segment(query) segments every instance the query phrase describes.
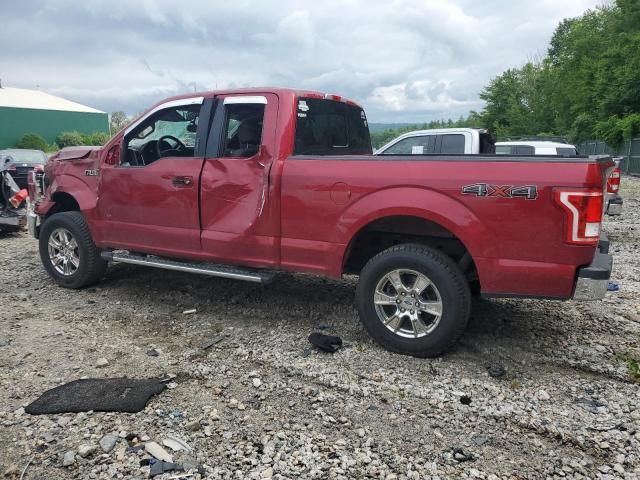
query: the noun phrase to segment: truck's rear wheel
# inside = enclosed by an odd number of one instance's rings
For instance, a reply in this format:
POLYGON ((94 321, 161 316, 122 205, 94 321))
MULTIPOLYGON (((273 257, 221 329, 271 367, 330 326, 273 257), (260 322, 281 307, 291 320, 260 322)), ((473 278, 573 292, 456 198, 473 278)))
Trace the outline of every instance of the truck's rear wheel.
POLYGON ((107 262, 100 257, 99 251, 93 242, 89 229, 83 216, 80 212, 73 211, 54 214, 44 222, 41 228, 39 238, 39 248, 41 260, 44 267, 52 278, 60 285, 67 288, 80 288, 94 283, 101 279, 107 269, 107 262))
POLYGON ((466 327, 470 311, 470 291, 464 275, 450 258, 438 251, 421 245, 405 244, 387 249, 371 259, 362 270, 356 293, 356 303, 361 321, 371 336, 384 347, 394 352, 421 357, 437 356, 451 347, 458 339, 466 327))

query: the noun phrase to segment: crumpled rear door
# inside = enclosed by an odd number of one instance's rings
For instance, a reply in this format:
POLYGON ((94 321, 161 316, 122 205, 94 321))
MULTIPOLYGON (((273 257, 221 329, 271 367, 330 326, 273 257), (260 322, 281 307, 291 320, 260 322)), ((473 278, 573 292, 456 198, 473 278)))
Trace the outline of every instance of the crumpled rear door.
POLYGON ((275 140, 278 106, 278 97, 273 94, 249 94, 219 96, 207 147, 208 156, 205 160, 201 176, 201 241, 203 254, 215 260, 248 265, 266 266, 279 264, 279 200, 270 181, 271 170, 274 159, 273 147, 275 140), (256 124, 260 109, 264 109, 260 123, 261 134, 258 134, 256 124))

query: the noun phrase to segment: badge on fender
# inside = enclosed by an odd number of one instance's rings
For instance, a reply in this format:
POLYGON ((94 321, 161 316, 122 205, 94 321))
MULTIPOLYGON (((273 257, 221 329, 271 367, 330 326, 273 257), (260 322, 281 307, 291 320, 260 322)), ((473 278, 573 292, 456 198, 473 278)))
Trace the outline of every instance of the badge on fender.
POLYGON ((535 200, 537 197, 537 186, 533 185, 518 186, 504 185, 494 185, 483 183, 478 183, 474 184, 468 185, 462 187, 462 194, 467 195, 472 195, 480 197, 509 198, 524 198, 528 200, 535 200))
POLYGON ((85 170, 85 176, 98 176, 99 174, 99 170, 97 169, 87 169, 89 170, 85 170))

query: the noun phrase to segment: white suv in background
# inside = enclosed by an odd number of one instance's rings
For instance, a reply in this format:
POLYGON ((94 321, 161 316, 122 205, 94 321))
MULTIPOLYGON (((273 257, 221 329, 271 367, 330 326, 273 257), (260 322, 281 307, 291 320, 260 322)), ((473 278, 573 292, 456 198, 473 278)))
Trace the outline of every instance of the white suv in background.
MULTIPOLYGON (((496 154, 501 155, 550 155, 571 156, 580 155, 575 146, 568 144, 549 141, 522 141, 496 142, 496 154)), ((623 207, 623 199, 619 193, 620 175, 620 158, 614 158, 616 165, 607 182, 607 190, 605 198, 605 212, 610 215, 621 215, 623 207)))
POLYGON ((495 144, 496 148, 496 154, 511 155, 550 155, 573 156, 578 155, 577 149, 572 145, 563 143, 548 141, 507 141, 505 142, 498 142, 495 144))

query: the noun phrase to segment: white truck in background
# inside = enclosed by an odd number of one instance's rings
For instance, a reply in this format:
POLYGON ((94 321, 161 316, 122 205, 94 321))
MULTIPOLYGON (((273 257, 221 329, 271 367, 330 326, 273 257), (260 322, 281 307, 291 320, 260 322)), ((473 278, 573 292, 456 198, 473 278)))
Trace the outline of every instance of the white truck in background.
POLYGON ((381 155, 398 155, 449 154, 485 154, 520 155, 550 155, 573 156, 578 155, 575 146, 564 143, 548 141, 531 141, 527 140, 499 142, 495 142, 491 133, 487 129, 473 128, 448 128, 442 129, 419 130, 408 132, 399 136, 377 150, 374 154, 381 155))
MULTIPOLYGON (((501 155, 548 155, 575 156, 580 154, 574 145, 560 142, 546 141, 537 141, 520 140, 516 141, 496 142, 496 154, 501 155)), ((618 215, 622 214, 623 206, 623 200, 619 192, 621 169, 620 171, 621 157, 613 157, 617 165, 610 175, 607 184, 607 189, 605 199, 605 212, 610 215, 618 215)))
POLYGON ((572 156, 578 155, 576 147, 566 143, 550 141, 537 141, 521 140, 517 141, 496 142, 496 154, 513 155, 549 155, 572 156))
POLYGON ((490 132, 486 129, 470 128, 448 128, 444 129, 417 130, 406 133, 394 139, 375 151, 375 155, 408 155, 441 154, 461 155, 466 154, 490 154, 495 153, 494 141, 490 132))

